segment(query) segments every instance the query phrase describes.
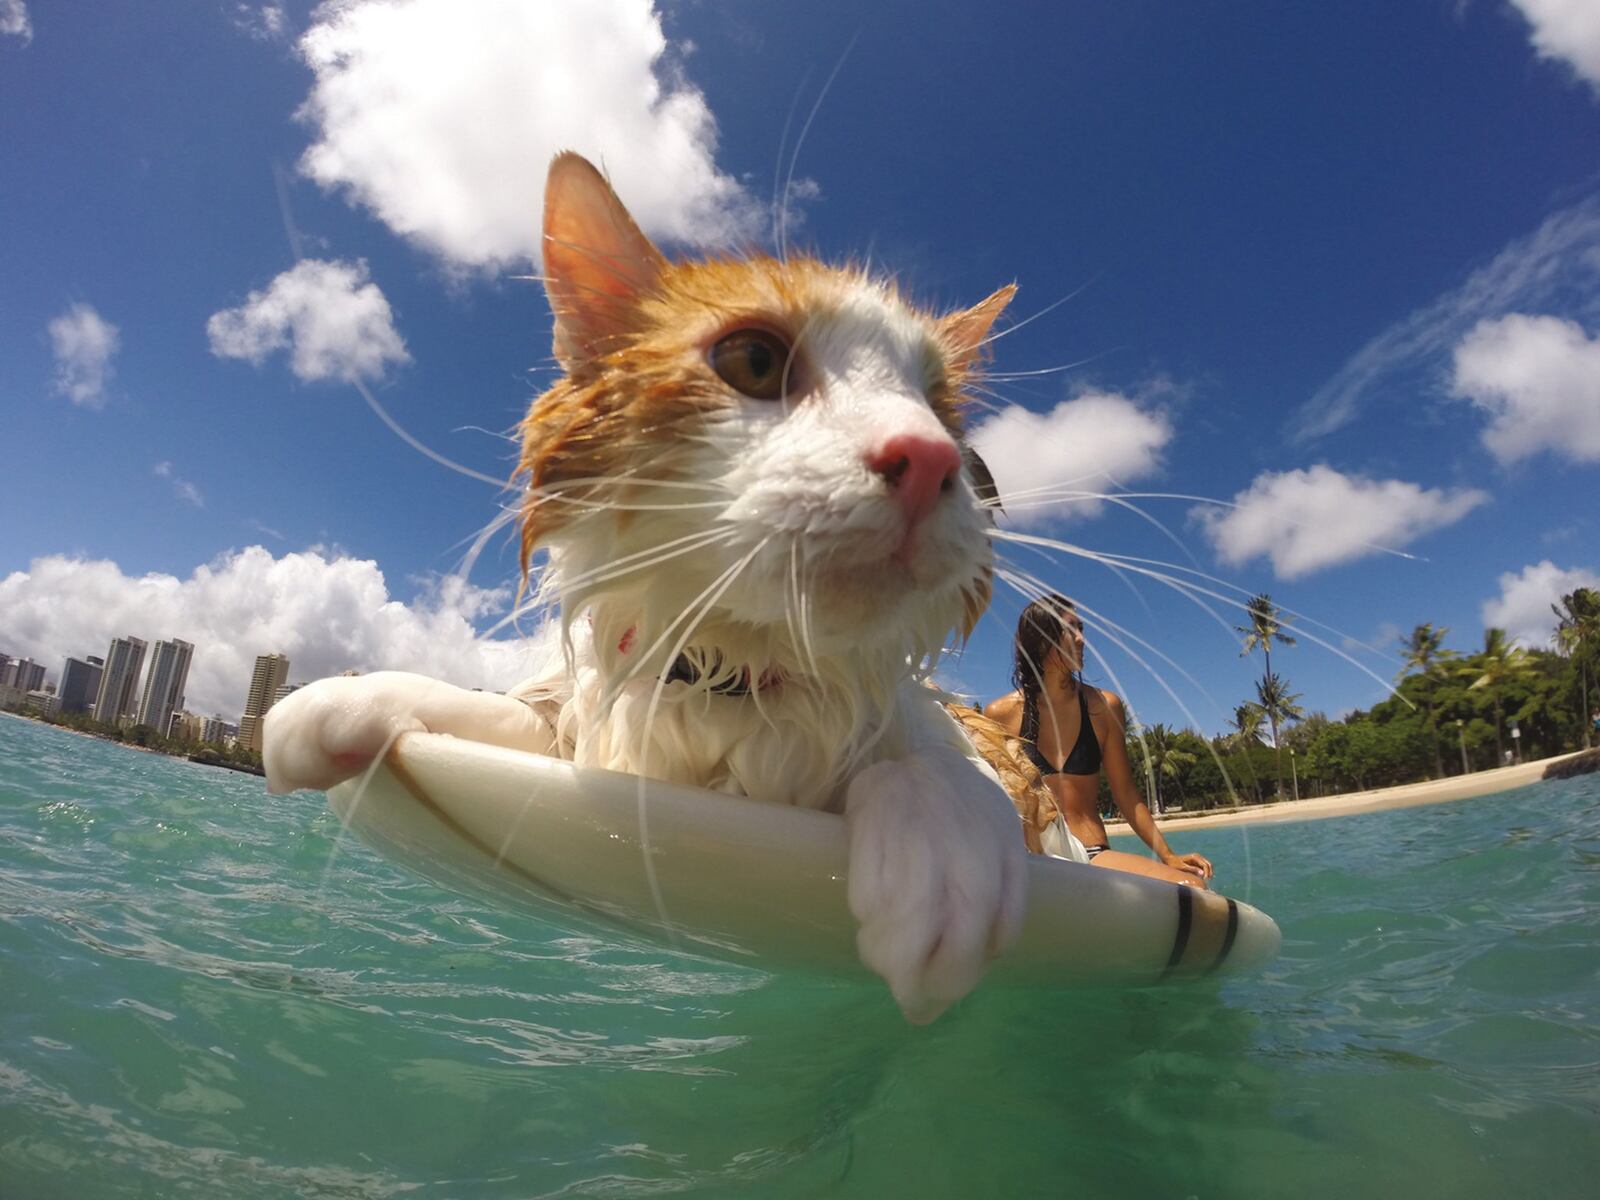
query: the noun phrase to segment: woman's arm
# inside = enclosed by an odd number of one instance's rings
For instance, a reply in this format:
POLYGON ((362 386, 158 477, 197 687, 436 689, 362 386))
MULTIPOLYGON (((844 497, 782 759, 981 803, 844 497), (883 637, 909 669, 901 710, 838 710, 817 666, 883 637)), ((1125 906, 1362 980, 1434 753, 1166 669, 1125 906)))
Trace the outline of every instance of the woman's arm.
POLYGON ((1179 855, 1172 850, 1159 830, 1147 805, 1137 789, 1126 750, 1126 713, 1120 697, 1108 691, 1097 690, 1110 716, 1106 736, 1101 738, 1103 768, 1116 806, 1135 834, 1141 838, 1164 864, 1175 869, 1208 878, 1212 875, 1212 864, 1200 854, 1179 855))
POLYGON ((993 701, 983 709, 984 716, 999 725, 1011 736, 1019 736, 1022 722, 1022 702, 1020 693, 1014 691, 993 701))

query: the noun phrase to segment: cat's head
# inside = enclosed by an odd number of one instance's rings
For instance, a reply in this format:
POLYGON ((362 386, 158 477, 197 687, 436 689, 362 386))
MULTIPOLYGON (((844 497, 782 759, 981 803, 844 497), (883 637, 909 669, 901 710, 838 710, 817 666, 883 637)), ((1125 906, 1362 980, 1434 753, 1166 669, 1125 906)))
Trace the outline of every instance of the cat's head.
POLYGON ((565 602, 586 603, 604 593, 631 593, 636 603, 673 615, 692 604, 704 606, 704 621, 762 631, 776 642, 805 640, 808 654, 837 653, 878 637, 914 658, 934 653, 953 631, 966 635, 989 600, 991 557, 981 469, 962 442, 967 395, 991 326, 1015 290, 1005 287, 971 309, 937 317, 910 304, 890 282, 807 258, 740 257, 670 262, 643 235, 599 172, 577 154, 562 154, 552 163, 545 202, 542 258, 563 378, 535 402, 523 424, 524 560, 541 546, 550 547, 565 602))

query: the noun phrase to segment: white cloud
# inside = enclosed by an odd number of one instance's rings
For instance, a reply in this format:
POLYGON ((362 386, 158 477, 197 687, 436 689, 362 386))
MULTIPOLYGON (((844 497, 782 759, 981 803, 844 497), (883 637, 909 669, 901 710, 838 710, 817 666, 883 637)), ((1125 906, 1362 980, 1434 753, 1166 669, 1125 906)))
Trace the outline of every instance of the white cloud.
POLYGON ((206 325, 212 351, 217 357, 246 359, 257 365, 275 350, 289 349, 293 373, 303 381, 334 379, 346 381, 381 378, 389 367, 411 361, 403 342, 394 327, 391 309, 381 290, 369 281, 366 263, 314 260, 305 260, 275 278, 265 291, 251 292, 244 305, 212 314, 206 325))
POLYGON ((1531 25, 1531 40, 1539 57, 1565 62, 1580 77, 1600 92, 1600 5, 1593 0, 1511 0, 1531 25))
POLYGON ((175 475, 171 463, 166 461, 156 464, 153 470, 156 475, 171 482, 178 497, 198 508, 205 508, 203 496, 196 485, 175 475))
POLYGON ((1071 500, 1047 499, 1036 490, 1049 488, 1052 493, 1108 491, 1158 469, 1162 452, 1174 434, 1169 419, 1117 393, 1086 391, 1041 415, 1013 404, 976 425, 969 440, 993 473, 1009 522, 1016 526, 1040 525, 1065 516, 1097 514, 1104 504, 1086 499, 1071 500))
POLYGON ((1259 475, 1248 489, 1234 497, 1234 508, 1200 507, 1192 510, 1223 562, 1235 566, 1258 557, 1268 557, 1278 578, 1291 579, 1383 550, 1396 550, 1430 531, 1450 525, 1490 498, 1476 489, 1428 489, 1399 480, 1378 481, 1341 473, 1321 464, 1311 468, 1259 475))
POLYGON ((1578 324, 1554 317, 1516 314, 1480 322, 1455 349, 1452 390, 1489 415, 1490 423, 1482 436, 1483 442, 1501 463, 1510 463, 1547 450, 1578 462, 1600 462, 1600 339, 1590 339, 1578 324))
POLYGON ((119 328, 104 319, 91 305, 76 303, 60 316, 50 321, 48 327, 56 363, 56 392, 66 396, 75 404, 95 410, 103 408, 106 402, 105 387, 114 374, 110 361, 120 348, 119 328))
POLYGON ((1500 595, 1483 603, 1481 613, 1484 626, 1505 629, 1510 638, 1530 648, 1549 648, 1558 621, 1550 607, 1579 587, 1600 589, 1600 573, 1582 568, 1560 569, 1547 559, 1536 564, 1525 566, 1520 574, 1504 573, 1499 577, 1500 595))
POLYGON ((114 562, 54 556, 40 558, 0 582, 0 646, 46 663, 54 677, 66 655, 103 654, 112 637, 132 634, 148 641, 178 636, 196 645, 186 704, 193 711, 236 718, 243 707, 255 656, 272 651, 289 655, 292 681, 312 680, 348 669, 408 669, 467 686, 506 688, 530 673, 533 656, 529 642, 485 639, 475 633, 472 622, 506 607, 512 589, 480 589, 453 577, 436 580, 409 604, 394 599, 376 562, 310 551, 276 556, 257 546, 226 554, 182 579, 166 574, 127 576, 114 562))
POLYGON ((1434 387, 1436 372, 1462 337, 1480 321, 1518 311, 1558 312, 1592 326, 1600 322, 1600 200, 1593 197, 1547 218, 1537 231, 1513 242, 1459 286, 1401 320, 1364 345, 1291 419, 1291 435, 1301 443, 1329 434, 1354 420, 1363 406, 1380 397, 1398 405, 1434 387))
POLYGON ((368 208, 392 230, 459 268, 492 268, 534 260, 545 173, 554 152, 575 149, 609 170, 615 186, 647 233, 702 244, 752 235, 758 208, 734 179, 715 169, 716 124, 702 93, 682 75, 650 0, 474 0, 343 0, 322 5, 298 46, 316 81, 298 116, 317 133, 299 166, 305 175, 368 208))
POLYGON ((288 21, 283 5, 274 3, 255 5, 239 3, 235 6, 233 20, 236 27, 257 41, 276 41, 284 38, 288 30, 288 21))
POLYGON ((0 36, 10 35, 19 37, 25 45, 32 42, 32 26, 24 0, 0 0, 0 36))

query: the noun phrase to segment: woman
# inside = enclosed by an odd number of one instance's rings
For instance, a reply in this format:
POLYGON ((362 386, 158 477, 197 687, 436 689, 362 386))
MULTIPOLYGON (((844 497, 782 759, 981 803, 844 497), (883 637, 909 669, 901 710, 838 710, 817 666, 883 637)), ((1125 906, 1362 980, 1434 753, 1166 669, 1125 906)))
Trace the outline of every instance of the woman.
POLYGON ((1204 888, 1213 871, 1211 863, 1200 854, 1177 854, 1168 846, 1136 788, 1125 746, 1125 713, 1122 701, 1115 693, 1087 686, 1081 679, 1084 649, 1083 622, 1068 599, 1054 594, 1031 603, 1022 614, 1016 631, 1013 681, 1017 690, 987 705, 985 715, 1023 741, 1025 750, 1044 776, 1070 833, 1080 841, 1093 865, 1204 888), (1133 831, 1151 848, 1160 862, 1109 849, 1107 830, 1098 813, 1098 783, 1104 770, 1115 803, 1133 831))

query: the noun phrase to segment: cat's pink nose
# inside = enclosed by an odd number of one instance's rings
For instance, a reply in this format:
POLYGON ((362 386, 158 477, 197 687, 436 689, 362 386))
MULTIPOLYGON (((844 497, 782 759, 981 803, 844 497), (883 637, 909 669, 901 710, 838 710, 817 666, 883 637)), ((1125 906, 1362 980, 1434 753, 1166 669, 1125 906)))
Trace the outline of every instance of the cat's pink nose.
POLYGON ((904 510, 910 526, 914 527, 930 513, 942 493, 953 488, 961 466, 960 453, 954 441, 947 435, 899 434, 888 439, 866 459, 868 468, 884 479, 904 510))

